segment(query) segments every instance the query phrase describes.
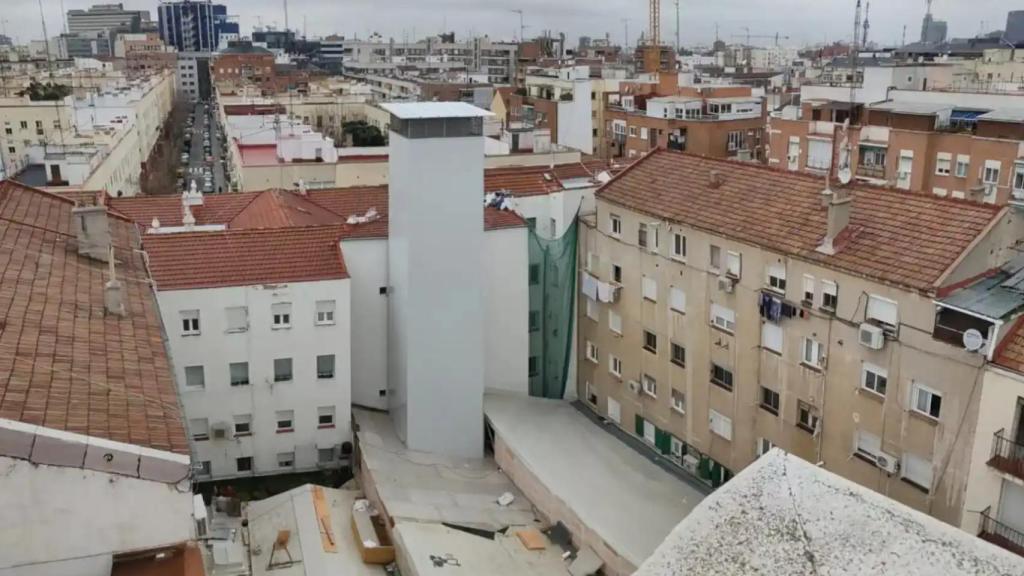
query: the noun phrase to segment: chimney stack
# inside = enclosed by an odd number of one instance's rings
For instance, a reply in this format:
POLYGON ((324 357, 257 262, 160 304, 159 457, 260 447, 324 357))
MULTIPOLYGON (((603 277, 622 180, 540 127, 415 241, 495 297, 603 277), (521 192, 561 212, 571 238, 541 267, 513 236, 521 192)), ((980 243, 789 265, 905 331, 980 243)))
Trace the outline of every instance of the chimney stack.
POLYGON ((203 205, 204 201, 203 193, 199 191, 195 180, 192 180, 189 189, 183 192, 182 198, 184 203, 189 206, 199 206, 203 205))
POLYGON ((114 251, 112 246, 108 252, 108 273, 109 279, 104 288, 104 297, 105 309, 108 314, 119 316, 124 316, 126 313, 123 301, 122 284, 116 278, 114 251))
POLYGON ((823 201, 827 201, 827 226, 826 235, 822 243, 815 251, 832 256, 836 253, 835 241, 849 225, 853 200, 850 194, 842 190, 835 192, 826 189, 827 195, 823 194, 823 201))
POLYGON ((717 189, 721 187, 724 182, 724 177, 722 173, 717 170, 711 170, 709 174, 709 180, 708 185, 713 189, 717 189))
POLYGON ((299 195, 304 196, 308 195, 306 183, 305 183, 304 179, 300 178, 298 182, 298 191, 299 195))
POLYGON ((73 227, 78 241, 78 254, 100 261, 108 262, 111 246, 111 238, 107 216, 107 210, 104 205, 86 206, 76 205, 72 210, 73 227))

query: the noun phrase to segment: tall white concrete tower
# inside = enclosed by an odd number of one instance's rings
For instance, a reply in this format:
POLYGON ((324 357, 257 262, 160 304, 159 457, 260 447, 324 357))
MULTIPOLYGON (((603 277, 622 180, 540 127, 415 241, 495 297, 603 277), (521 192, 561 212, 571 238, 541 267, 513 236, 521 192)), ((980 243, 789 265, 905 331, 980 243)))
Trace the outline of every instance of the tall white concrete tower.
POLYGON ((484 158, 483 119, 491 113, 464 103, 401 103, 382 105, 391 114, 389 198, 389 405, 397 432, 410 449, 467 457, 483 456, 484 337, 483 314, 483 180, 484 158))

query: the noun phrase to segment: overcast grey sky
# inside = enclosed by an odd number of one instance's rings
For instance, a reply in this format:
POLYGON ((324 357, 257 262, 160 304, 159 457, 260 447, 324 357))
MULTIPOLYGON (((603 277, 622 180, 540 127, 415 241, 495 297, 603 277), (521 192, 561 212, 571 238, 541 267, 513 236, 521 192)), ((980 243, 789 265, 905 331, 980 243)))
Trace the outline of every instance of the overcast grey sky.
MULTIPOLYGON (((602 37, 608 32, 614 41, 621 42, 626 30, 622 20, 628 17, 631 43, 647 25, 647 0, 289 0, 289 27, 302 31, 304 17, 308 36, 321 36, 336 32, 348 37, 376 32, 398 39, 441 32, 445 24, 459 36, 475 33, 508 40, 519 33, 519 17, 510 10, 518 7, 524 11, 528 38, 545 30, 564 31, 573 45, 580 34, 602 37)), ((781 35, 791 37, 785 44, 798 45, 851 38, 855 0, 680 0, 682 44, 708 43, 714 39, 716 23, 724 41, 739 41, 748 26, 752 35, 781 35)), ((1004 28, 1007 11, 1022 8, 1022 0, 934 0, 934 15, 949 22, 950 36, 974 36, 983 26, 986 31, 1004 28)), ((905 24, 908 41, 917 40, 926 0, 874 0, 871 4, 869 40, 890 44, 899 42, 905 24)), ((42 38, 38 0, 0 0, 0 18, 8 34, 22 42, 42 38)), ((223 0, 231 14, 237 14, 245 35, 258 23, 284 25, 283 0, 223 0)), ((61 0, 42 0, 50 36, 61 32, 61 0)), ((662 36, 671 41, 675 32, 675 0, 662 0, 662 36)), ((148 9, 155 20, 157 0, 122 0, 127 8, 148 9)), ((99 0, 63 0, 64 9, 86 8, 99 0)), ((753 38, 751 43, 768 43, 774 40, 753 38)))

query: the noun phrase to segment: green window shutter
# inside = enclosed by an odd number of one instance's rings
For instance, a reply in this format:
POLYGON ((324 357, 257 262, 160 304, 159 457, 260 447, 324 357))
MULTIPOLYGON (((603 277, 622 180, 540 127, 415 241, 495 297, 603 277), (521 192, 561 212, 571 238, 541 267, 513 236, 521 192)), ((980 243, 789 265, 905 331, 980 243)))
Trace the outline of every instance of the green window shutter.
POLYGON ((644 420, 642 416, 636 414, 635 421, 636 435, 642 438, 644 435, 644 420))
POLYGON ((723 482, 722 477, 722 473, 723 467, 717 462, 712 460, 711 477, 712 487, 715 488, 719 487, 723 482))
POLYGON ((671 435, 666 431, 660 429, 656 429, 656 436, 655 447, 664 455, 668 455, 671 450, 671 435))
POLYGON ((707 456, 701 455, 700 460, 698 466, 698 474, 700 478, 707 480, 711 480, 711 460, 707 456))

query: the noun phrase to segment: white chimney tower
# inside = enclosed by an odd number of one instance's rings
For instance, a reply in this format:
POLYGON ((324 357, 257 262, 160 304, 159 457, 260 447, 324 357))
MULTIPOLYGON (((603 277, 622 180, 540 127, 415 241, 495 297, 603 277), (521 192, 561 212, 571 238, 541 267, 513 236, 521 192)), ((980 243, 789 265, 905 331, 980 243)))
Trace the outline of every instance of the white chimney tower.
POLYGON ((483 311, 483 199, 484 151, 483 120, 492 113, 464 103, 399 103, 381 105, 391 115, 389 209, 389 381, 390 409, 397 432, 410 449, 463 457, 480 457, 483 453, 484 340, 483 311))

